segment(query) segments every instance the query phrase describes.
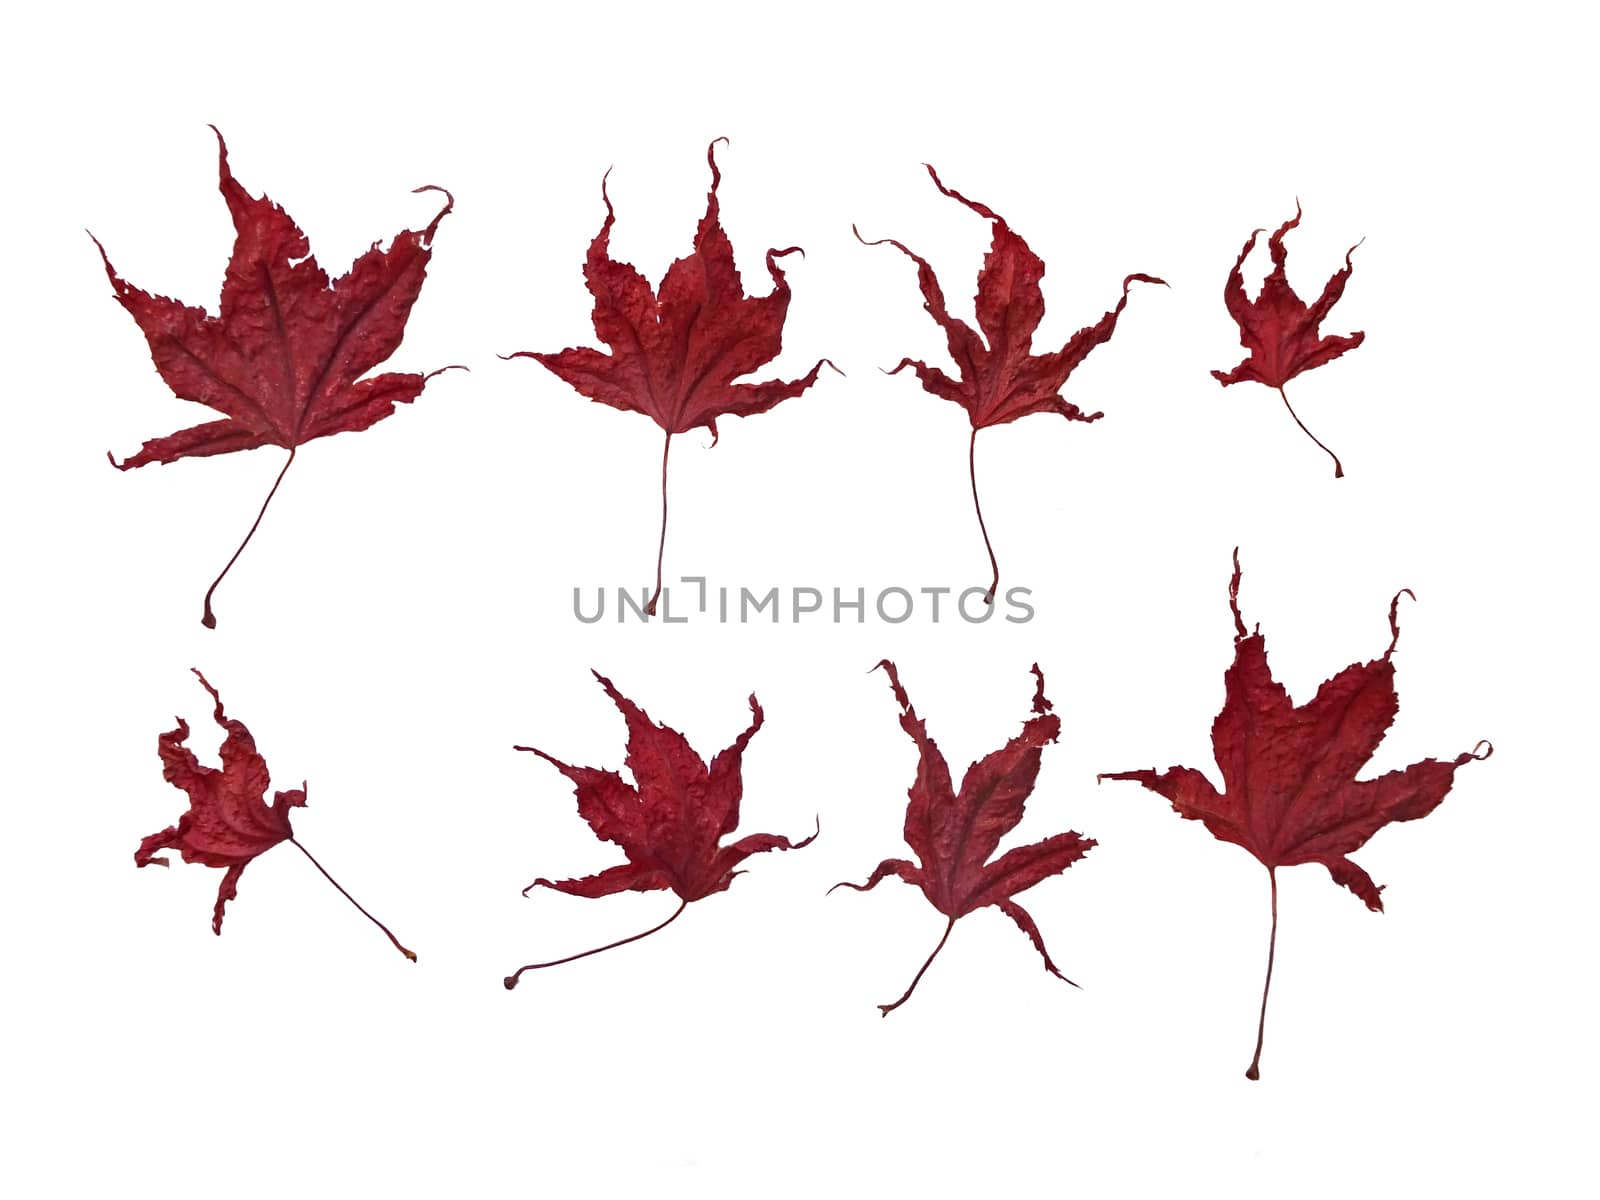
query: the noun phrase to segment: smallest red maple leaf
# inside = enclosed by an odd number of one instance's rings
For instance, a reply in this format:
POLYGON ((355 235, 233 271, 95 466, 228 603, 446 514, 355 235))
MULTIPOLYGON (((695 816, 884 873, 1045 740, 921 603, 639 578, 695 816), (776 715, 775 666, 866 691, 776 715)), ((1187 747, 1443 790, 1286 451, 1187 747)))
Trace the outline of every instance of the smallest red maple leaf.
POLYGON ((169 865, 158 853, 175 848, 186 862, 225 869, 213 914, 213 931, 220 936, 225 904, 236 897, 238 881, 248 863, 285 840, 297 847, 329 882, 383 933, 413 963, 417 957, 344 889, 293 835, 288 810, 306 805, 306 787, 275 793, 271 804, 264 799, 270 780, 268 769, 245 725, 226 716, 219 694, 197 669, 193 672, 214 700, 214 719, 226 734, 220 752, 222 769, 203 766, 186 744, 190 726, 179 716, 177 728, 159 736, 158 747, 165 779, 188 794, 190 806, 175 825, 144 838, 134 855, 136 866, 169 865))
POLYGON ((878 865, 864 884, 843 882, 834 886, 866 892, 891 874, 920 888, 931 904, 949 919, 943 935, 900 999, 879 1007, 885 1016, 906 1002, 945 944, 958 919, 983 906, 995 905, 1029 937, 1050 973, 1070 983, 1051 960, 1033 918, 1014 899, 1016 894, 1070 867, 1097 843, 1071 831, 1007 851, 991 862, 1000 840, 1020 822, 1040 768, 1043 745, 1058 738, 1060 723, 1044 693, 1043 675, 1036 663, 1032 668, 1036 681, 1033 715, 1005 746, 970 765, 958 791, 953 787, 948 765, 900 683, 895 665, 886 659, 877 665, 886 670, 901 711, 901 725, 918 747, 919 762, 906 813, 904 836, 920 862, 889 858, 878 865))
POLYGON ((1236 635, 1234 661, 1225 674, 1225 701, 1211 728, 1214 752, 1225 786, 1220 793, 1202 772, 1182 766, 1101 774, 1100 779, 1135 781, 1168 800, 1181 817, 1201 821, 1215 838, 1244 848, 1269 870, 1271 900, 1271 933, 1255 1053, 1246 1077, 1258 1080, 1277 931, 1277 868, 1318 862, 1374 911, 1383 911, 1381 888, 1350 856, 1390 822, 1418 820, 1432 812, 1450 791, 1457 770, 1471 760, 1488 758, 1494 748, 1486 741, 1446 762, 1430 758, 1372 779, 1355 779, 1381 743, 1399 709, 1392 657, 1398 643, 1398 602, 1409 590, 1395 594, 1388 611, 1392 640, 1380 659, 1348 666, 1323 684, 1308 703, 1297 706, 1271 674, 1263 635, 1247 631, 1238 606, 1241 571, 1236 548, 1229 595, 1236 635))
POLYGON ((742 754, 765 718, 754 694, 749 697, 752 723, 707 765, 680 732, 653 722, 641 708, 621 694, 606 676, 593 674, 625 718, 628 731, 626 765, 635 782, 631 785, 613 771, 570 765, 540 750, 520 745, 514 749, 536 754, 553 765, 574 784, 579 813, 601 839, 620 845, 628 861, 587 877, 556 881, 540 878, 523 890, 525 895, 536 886, 593 899, 626 891, 672 890, 680 899, 679 907, 659 925, 612 943, 560 959, 523 966, 503 981, 512 990, 524 972, 567 963, 636 941, 670 925, 690 903, 726 889, 740 872, 738 865, 755 853, 802 848, 814 841, 815 833, 799 841, 775 834, 750 834, 726 846, 719 843, 738 827, 742 788, 742 754))
POLYGON ((1059 394, 1070 375, 1096 347, 1111 340, 1134 281, 1166 286, 1164 280, 1138 272, 1125 277, 1119 302, 1096 322, 1076 332, 1061 349, 1041 354, 1032 353, 1032 338, 1045 314, 1041 282, 1046 265, 997 212, 944 185, 932 165, 924 164, 938 191, 992 222, 994 236, 977 279, 976 330, 949 313, 941 287, 929 262, 895 239, 868 241, 853 230, 863 245, 892 245, 916 263, 925 309, 943 330, 960 378, 955 379, 921 361, 905 357, 889 374, 911 367, 926 391, 963 406, 973 426, 969 447, 969 471, 975 510, 992 568, 992 581, 984 601, 992 604, 1000 572, 979 504, 975 463, 976 437, 980 429, 1007 423, 1034 413, 1049 412, 1086 423, 1101 419, 1102 413, 1087 414, 1059 394))
POLYGON ((1270 236, 1268 246, 1273 266, 1254 302, 1244 292, 1241 268, 1263 230, 1255 230, 1244 245, 1225 285, 1224 298, 1228 311, 1240 327, 1241 344, 1249 351, 1248 358, 1230 372, 1211 371, 1224 386, 1250 380, 1278 390, 1288 411, 1305 434, 1334 460, 1336 478, 1344 475, 1339 458, 1308 429, 1291 406, 1283 386, 1296 375, 1315 368, 1363 344, 1363 331, 1344 336, 1319 334, 1319 326, 1342 295, 1352 271, 1351 256, 1359 242, 1346 253, 1344 268, 1334 274, 1315 303, 1309 306, 1288 286, 1284 234, 1298 226, 1302 214, 1297 200, 1297 213, 1270 236))

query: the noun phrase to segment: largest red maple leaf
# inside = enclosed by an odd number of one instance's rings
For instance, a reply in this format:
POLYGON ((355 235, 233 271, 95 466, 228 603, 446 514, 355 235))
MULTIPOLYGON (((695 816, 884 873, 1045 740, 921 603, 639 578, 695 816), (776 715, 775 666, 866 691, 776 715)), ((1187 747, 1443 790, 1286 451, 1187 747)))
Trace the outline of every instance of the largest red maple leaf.
POLYGON ((212 127, 218 138, 220 187, 237 234, 222 286, 219 315, 135 288, 119 276, 96 238, 115 295, 144 332, 158 373, 178 397, 219 411, 224 417, 146 442, 137 453, 113 465, 125 469, 275 445, 290 452, 247 536, 206 593, 202 621, 213 628, 212 594, 254 534, 299 446, 318 438, 366 429, 391 414, 396 404, 412 402, 434 374, 394 373, 362 377, 397 351, 427 269, 435 230, 454 204, 447 190, 429 185, 414 190, 443 192, 447 203, 422 232, 403 230, 385 250, 375 244, 332 283, 312 254, 306 236, 282 209, 265 197, 252 197, 232 175, 223 136, 212 127))
POLYGON ((237 884, 246 866, 262 853, 285 841, 292 843, 333 886, 388 937, 407 958, 416 962, 416 955, 400 943, 391 932, 347 892, 295 838, 289 820, 290 809, 306 805, 306 787, 276 792, 270 804, 264 798, 271 781, 267 766, 243 722, 227 717, 218 691, 197 670, 193 672, 214 700, 213 718, 226 734, 220 751, 221 769, 203 766, 188 746, 189 726, 180 716, 176 729, 159 736, 158 744, 164 778, 189 796, 189 807, 175 825, 143 838, 134 856, 136 866, 169 865, 159 852, 176 849, 185 861, 225 869, 213 913, 213 931, 220 936, 226 902, 237 896, 237 884))
POLYGON ((721 176, 714 157, 717 140, 706 151, 712 177, 705 215, 700 220, 692 252, 671 264, 657 292, 634 266, 611 259, 608 246, 615 213, 602 179, 606 216, 588 251, 583 274, 594 301, 592 324, 612 353, 579 346, 552 353, 521 351, 505 357, 533 358, 591 400, 651 417, 665 432, 661 471, 661 524, 655 587, 645 611, 653 615, 660 595, 667 520, 667 465, 673 436, 704 426, 717 442, 717 418, 763 413, 814 384, 826 358, 797 380, 737 383, 780 353, 791 288, 776 261, 800 248, 769 249, 765 261, 774 289, 766 296, 746 296, 735 264, 731 244, 720 223, 717 191, 721 176))
POLYGON ((958 919, 982 907, 993 904, 1029 937, 1050 973, 1070 983, 1051 960, 1032 916, 1013 899, 1018 893, 1070 867, 1097 843, 1071 831, 1007 851, 991 862, 1000 840, 1020 822, 1040 768, 1043 745, 1056 740, 1061 725, 1045 696, 1042 671, 1034 664, 1036 683, 1033 712, 1018 735, 969 767, 958 790, 953 786, 949 767, 900 683, 895 665, 886 659, 877 665, 886 671, 901 711, 900 724, 918 747, 919 759, 905 818, 904 835, 920 862, 889 858, 880 863, 864 884, 842 883, 834 886, 869 891, 890 874, 920 888, 930 903, 949 919, 943 935, 900 999, 879 1007, 885 1016, 906 1002, 948 939, 958 919))
POLYGON ((648 930, 600 947, 556 960, 523 966, 504 980, 507 989, 514 988, 523 972, 566 963, 639 940, 671 924, 690 903, 728 888, 744 860, 757 853, 808 846, 817 833, 795 842, 779 834, 750 834, 728 845, 719 844, 738 827, 742 794, 742 754, 763 723, 764 714, 754 695, 749 696, 752 723, 707 765, 680 732, 652 721, 640 707, 621 694, 607 678, 594 671, 595 677, 625 718, 628 731, 626 765, 634 780, 631 785, 613 771, 570 765, 539 749, 518 745, 515 749, 538 755, 557 768, 575 787, 578 809, 598 837, 621 846, 627 861, 587 877, 556 881, 538 878, 523 893, 542 886, 575 896, 597 898, 625 891, 672 890, 681 901, 670 917, 648 930))
POLYGON ((932 166, 924 164, 939 191, 992 222, 993 238, 977 280, 976 309, 977 331, 948 312, 942 290, 930 264, 896 239, 867 240, 855 234, 865 245, 893 245, 916 263, 925 309, 945 331, 949 352, 959 371, 957 380, 919 360, 904 358, 889 374, 911 367, 927 392, 960 404, 970 417, 969 472, 975 509, 992 569, 992 580, 985 599, 992 603, 999 580, 999 567, 982 515, 975 470, 976 435, 980 429, 1011 422, 1033 413, 1050 412, 1074 421, 1093 422, 1104 413, 1087 414, 1059 394, 1070 375, 1096 347, 1111 339, 1134 280, 1166 286, 1162 279, 1137 273, 1126 276, 1118 303, 1095 323, 1076 332, 1060 350, 1034 355, 1031 340, 1045 313, 1040 281, 1046 269, 1043 262, 997 212, 945 186, 932 166))
POLYGON ((1262 230, 1254 230, 1245 243, 1226 282, 1223 300, 1240 329, 1241 343, 1250 353, 1233 371, 1213 370, 1212 375, 1224 386, 1251 380, 1277 390, 1290 414, 1302 431, 1334 460, 1336 478, 1344 476, 1339 458, 1305 426, 1289 401, 1283 385, 1299 374, 1320 366, 1363 344, 1363 331, 1344 336, 1321 334, 1319 327, 1343 292, 1352 272, 1351 257, 1356 246, 1347 251, 1344 267, 1330 278, 1316 302, 1307 306, 1287 283, 1284 236, 1301 222, 1299 202, 1295 215, 1270 236, 1268 246, 1272 266, 1255 301, 1248 299, 1243 286, 1242 265, 1253 249, 1262 230))
POLYGON ((1188 767, 1108 773, 1099 778, 1136 781, 1169 800, 1180 816, 1201 821, 1216 838, 1244 847, 1266 867, 1270 877, 1272 922, 1256 1049, 1246 1077, 1257 1080, 1277 929, 1277 868, 1316 862, 1375 911, 1382 911, 1381 889, 1349 856, 1386 824, 1423 818, 1438 806, 1452 786, 1456 770, 1469 761, 1488 757, 1493 748, 1487 741, 1447 762, 1430 758, 1366 781, 1354 778, 1377 750, 1398 711, 1392 657, 1398 641, 1397 610, 1401 591, 1388 609, 1392 640, 1380 659, 1347 667, 1322 685, 1310 703, 1297 707, 1270 672, 1263 635, 1247 632, 1236 601, 1241 575, 1236 549, 1229 594, 1236 633, 1235 658, 1225 675, 1225 702, 1213 725, 1212 738, 1225 789, 1219 793, 1203 773, 1188 767))

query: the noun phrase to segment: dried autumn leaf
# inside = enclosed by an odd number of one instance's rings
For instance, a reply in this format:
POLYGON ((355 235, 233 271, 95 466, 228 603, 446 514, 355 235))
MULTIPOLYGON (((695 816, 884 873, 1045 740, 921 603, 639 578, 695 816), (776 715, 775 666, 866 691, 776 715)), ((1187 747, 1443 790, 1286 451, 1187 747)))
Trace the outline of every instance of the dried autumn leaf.
POLYGON ((1269 238, 1268 248, 1273 266, 1254 302, 1244 292, 1241 269, 1262 230, 1255 230, 1245 243, 1225 285, 1224 298, 1229 312, 1240 327, 1241 343, 1250 353, 1232 372, 1211 371, 1224 386, 1251 380, 1278 390, 1288 411, 1302 431, 1334 460, 1336 478, 1344 476, 1339 458, 1308 429, 1291 406, 1283 386, 1298 374, 1316 368, 1359 346, 1365 340, 1363 331, 1344 336, 1319 334, 1319 326, 1342 295, 1352 271, 1351 256, 1359 242, 1346 253, 1344 268, 1332 276, 1316 303, 1308 307, 1291 289, 1286 278, 1285 234, 1299 224, 1301 212, 1298 202, 1296 214, 1269 238))
POLYGON ((275 792, 271 804, 264 799, 271 778, 246 726, 226 716, 219 694, 197 669, 193 672, 214 700, 214 719, 224 731, 220 770, 201 765, 186 744, 190 726, 179 716, 177 729, 159 736, 158 747, 165 779, 189 795, 189 807, 175 825, 144 838, 134 855, 136 866, 169 865, 158 853, 176 848, 184 861, 225 869, 213 915, 213 931, 220 935, 225 903, 236 897, 238 881, 245 867, 259 855, 285 841, 295 845, 330 883, 382 932, 412 962, 417 956, 398 942, 394 935, 340 885, 293 835, 288 810, 306 805, 306 788, 275 792))
POLYGON ((425 278, 434 232, 454 203, 447 190, 429 185, 415 190, 444 193, 446 205, 422 232, 403 230, 385 251, 375 244, 332 283, 311 253, 307 237, 283 210, 265 197, 252 197, 233 177, 221 133, 218 137, 220 188, 237 234, 222 286, 219 315, 135 288, 116 273, 97 238, 105 269, 118 298, 145 335, 158 373, 178 397, 218 410, 224 417, 146 442, 139 452, 114 465, 121 470, 274 445, 290 453, 245 538, 206 593, 202 623, 213 628, 212 595, 253 536, 300 446, 314 439, 368 428, 420 394, 427 380, 438 374, 390 373, 362 378, 399 348, 410 311, 425 278))
POLYGON ((1032 669, 1037 681, 1031 718, 1005 746, 970 765, 957 791, 944 757, 913 708, 891 661, 877 664, 886 671, 901 711, 900 723, 919 749, 917 774, 910 790, 903 836, 920 861, 888 859, 879 864, 864 884, 841 883, 834 886, 866 892, 890 874, 919 887, 932 905, 949 918, 943 935, 900 999, 879 1007, 885 1016, 908 1000, 930 965, 943 948, 958 918, 986 905, 995 905, 1029 937, 1050 973, 1070 983, 1051 960, 1033 918, 1012 898, 1018 893, 1067 869, 1097 843, 1074 832, 1059 833, 1036 843, 1011 849, 989 862, 1001 839, 1020 822, 1039 773, 1043 744, 1057 740, 1060 724, 1044 694, 1043 675, 1036 663, 1032 669))
POLYGON ((1202 772, 1186 767, 1101 774, 1100 778, 1136 781, 1169 800, 1180 816, 1202 821, 1216 838, 1245 848, 1269 870, 1272 922, 1256 1049, 1246 1077, 1257 1080, 1277 931, 1277 868, 1318 862, 1375 911, 1382 911, 1381 888, 1349 857, 1387 823, 1420 819, 1435 809, 1450 790, 1456 770, 1470 760, 1488 758, 1493 748, 1487 741, 1445 763, 1431 758, 1367 781, 1354 778, 1377 750, 1398 711, 1392 657, 1398 641, 1397 610, 1401 591, 1388 609, 1392 641, 1380 659, 1347 667, 1322 685, 1310 703, 1298 707, 1271 674, 1261 632, 1247 633, 1236 601, 1241 575, 1236 549, 1229 595, 1236 632, 1234 660, 1225 675, 1225 702, 1212 727, 1213 744, 1225 787, 1220 794, 1202 772))
POLYGON ((896 239, 865 240, 857 229, 855 236, 867 246, 890 244, 915 261, 926 310, 943 329, 960 377, 954 380, 937 368, 906 357, 889 374, 911 367, 927 392, 962 405, 970 419, 969 470, 975 509, 994 575, 985 600, 992 604, 1000 572, 979 503, 975 466, 976 435, 981 428, 1008 423, 1036 412, 1052 412, 1074 421, 1093 422, 1105 414, 1087 414, 1059 394, 1068 377, 1095 347, 1111 339, 1134 280, 1166 286, 1164 280, 1138 272, 1125 277, 1120 301, 1094 324, 1077 331, 1059 351, 1036 355, 1031 352, 1032 338, 1045 312, 1040 284, 1045 264, 996 212, 943 185, 932 165, 924 164, 939 191, 993 222, 993 239, 977 281, 976 307, 977 331, 948 312, 941 287, 929 263, 896 239))
POLYGON ((720 223, 717 190, 721 179, 714 154, 717 138, 706 152, 712 175, 706 213, 699 223, 692 252, 671 264, 657 292, 633 266, 611 259, 608 242, 616 216, 602 179, 606 217, 588 252, 583 274, 595 302, 592 317, 596 332, 612 353, 581 347, 550 353, 523 351, 507 356, 533 358, 592 401, 651 417, 665 432, 661 471, 662 513, 655 588, 645 611, 653 615, 660 595, 667 520, 667 465, 673 436, 704 426, 717 442, 717 418, 762 413, 812 386, 826 358, 798 380, 736 383, 779 355, 791 290, 776 260, 801 248, 769 249, 765 262, 775 287, 767 296, 746 296, 734 261, 731 244, 720 223))
POLYGON ((581 959, 650 936, 675 920, 690 903, 726 889, 741 871, 734 869, 753 853, 801 848, 811 843, 817 833, 796 842, 778 834, 750 834, 726 846, 719 843, 737 829, 742 792, 742 754, 764 719, 755 695, 750 695, 751 725, 707 765, 679 732, 652 721, 642 709, 620 694, 609 679, 595 672, 595 677, 624 716, 628 730, 626 765, 634 780, 631 785, 613 771, 571 766, 538 749, 518 745, 515 749, 536 754, 556 767, 574 785, 579 812, 600 838, 621 846, 627 861, 591 876, 557 881, 538 878, 523 891, 543 886, 574 896, 597 898, 625 891, 672 890, 681 902, 666 920, 648 930, 606 945, 556 960, 523 966, 503 981, 508 989, 515 987, 522 973, 581 959))

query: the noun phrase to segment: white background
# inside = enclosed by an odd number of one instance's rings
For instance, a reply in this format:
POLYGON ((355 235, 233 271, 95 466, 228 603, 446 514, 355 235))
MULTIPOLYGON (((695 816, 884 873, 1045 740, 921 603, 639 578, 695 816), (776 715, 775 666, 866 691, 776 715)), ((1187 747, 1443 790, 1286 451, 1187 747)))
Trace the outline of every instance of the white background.
POLYGON ((963 6, 489 8, 449 6, 36 7, 11 27, 5 89, 6 570, 5 1173, 22 1195, 794 1195, 1031 1190, 1094 1195, 1575 1194, 1592 1132, 1592 527, 1594 246, 1588 39, 1557 5, 1432 6, 963 6), (654 553, 660 433, 648 420, 588 403, 535 363, 496 354, 594 343, 580 271, 611 164, 616 253, 658 280, 704 211, 706 142, 723 134, 725 224, 752 289, 767 247, 800 244, 784 353, 762 377, 794 377, 826 354, 849 375, 674 450, 668 570, 736 587, 959 587, 988 581, 967 490, 965 414, 880 370, 906 353, 946 361, 907 260, 849 235, 897 236, 933 260, 956 312, 968 315, 988 224, 935 192, 919 164, 1005 215, 1047 263, 1044 348, 1100 316, 1130 270, 1160 274, 1066 388, 1098 425, 1037 416, 983 434, 978 465, 1006 583, 1034 589, 1033 624, 578 625, 570 589, 647 583, 654 553), (309 445, 218 601, 219 630, 199 626, 200 599, 282 463, 276 449, 117 474, 103 458, 205 417, 167 394, 82 229, 92 228, 130 282, 213 308, 231 240, 208 121, 225 131, 239 180, 288 208, 329 270, 436 211, 427 182, 456 192, 395 370, 468 363, 374 429, 309 445), (1095 772, 1185 762, 1214 772, 1208 738, 1233 640, 1225 593, 1232 546, 1243 547, 1245 617, 1263 624, 1277 675, 1303 700, 1334 670, 1383 652, 1389 596, 1414 588, 1396 658, 1402 710, 1371 772, 1495 742, 1429 819, 1383 830, 1357 858, 1387 890, 1380 917, 1313 867, 1283 872, 1281 940, 1261 1083, 1245 1082, 1267 935, 1266 873, 1132 784, 1095 785, 1095 772), (745 831, 823 832, 808 850, 768 855, 657 938, 502 989, 508 969, 643 929, 672 909, 666 893, 587 901, 519 888, 618 860, 577 818, 569 786, 518 740, 586 765, 621 766, 624 730, 590 666, 710 754, 743 729, 751 689, 769 716, 746 756, 745 831), (1077 828, 1101 843, 1081 864, 1022 897, 1078 992, 1048 977, 1023 936, 993 910, 965 918, 911 1003, 881 1020, 943 927, 913 888, 822 894, 895 854, 915 755, 875 661, 890 655, 957 772, 1020 727, 1037 658, 1063 721, 1018 838, 1077 828), (217 742, 190 665, 203 668, 256 738, 281 788, 310 782, 297 836, 421 957, 409 965, 289 848, 251 864, 219 939, 208 928, 218 871, 135 871, 138 838, 175 820, 185 801, 160 779, 155 737, 184 713, 205 756, 217 742), (1289 240, 1291 283, 1312 296, 1361 236, 1349 291, 1324 328, 1367 331, 1365 346, 1289 385, 1302 417, 1346 462, 1341 482, 1266 389, 1211 380, 1242 357, 1220 290, 1243 238, 1290 216, 1297 195, 1306 219, 1289 240))

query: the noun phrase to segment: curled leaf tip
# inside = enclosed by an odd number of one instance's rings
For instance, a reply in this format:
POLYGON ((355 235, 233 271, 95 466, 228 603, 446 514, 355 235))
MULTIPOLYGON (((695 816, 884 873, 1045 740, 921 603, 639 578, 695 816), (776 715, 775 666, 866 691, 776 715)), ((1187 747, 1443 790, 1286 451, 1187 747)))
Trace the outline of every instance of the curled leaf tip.
POLYGON ((1471 758, 1477 761, 1483 761, 1492 756, 1494 749, 1492 743, 1485 739, 1478 742, 1469 754, 1471 758))
POLYGON ((443 207, 435 216, 422 233, 425 241, 431 241, 441 220, 452 211, 454 206, 454 198, 452 193, 446 188, 436 185, 424 185, 413 190, 413 194, 418 194, 426 192, 440 192, 445 196, 446 201, 443 207))
POLYGON ((714 138, 708 145, 707 159, 712 175, 710 193, 714 197, 720 184, 721 178, 721 173, 716 160, 715 154, 718 143, 729 144, 727 137, 714 138))
POLYGON ((1392 599, 1389 611, 1389 623, 1391 627, 1392 639, 1388 649, 1385 653, 1385 658, 1392 654, 1397 645, 1399 636, 1398 615, 1398 605, 1402 596, 1408 597, 1415 603, 1416 595, 1408 588, 1402 588, 1392 599))

